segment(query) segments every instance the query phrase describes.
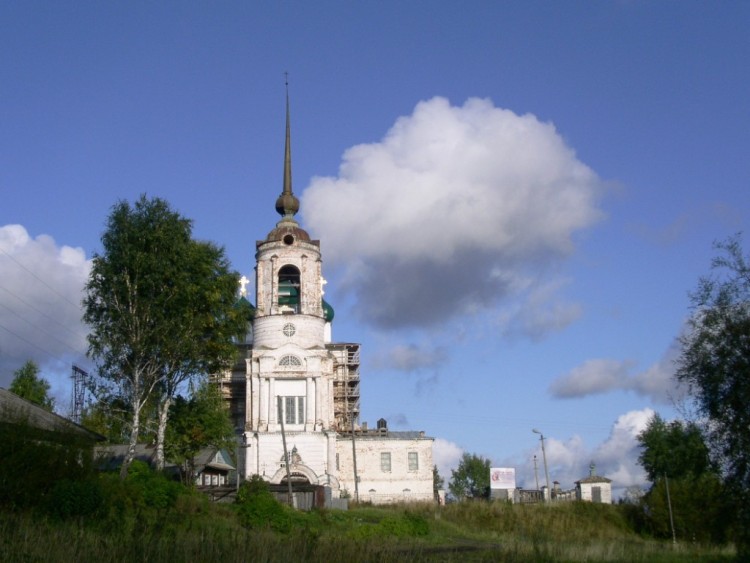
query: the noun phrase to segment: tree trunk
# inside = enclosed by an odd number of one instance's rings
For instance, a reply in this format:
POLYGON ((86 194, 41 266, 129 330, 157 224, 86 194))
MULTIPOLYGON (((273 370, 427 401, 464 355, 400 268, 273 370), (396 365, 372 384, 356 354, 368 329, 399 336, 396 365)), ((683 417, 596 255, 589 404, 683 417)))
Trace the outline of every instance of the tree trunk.
POLYGON ((157 471, 163 471, 165 466, 164 443, 169 410, 172 400, 171 396, 167 395, 159 401, 158 412, 158 424, 156 440, 156 457, 155 462, 157 471))
POLYGON ((140 411, 143 405, 134 397, 133 402, 133 417, 129 445, 128 449, 120 470, 120 479, 124 480, 128 474, 129 466, 134 458, 136 446, 138 441, 140 421, 140 411))

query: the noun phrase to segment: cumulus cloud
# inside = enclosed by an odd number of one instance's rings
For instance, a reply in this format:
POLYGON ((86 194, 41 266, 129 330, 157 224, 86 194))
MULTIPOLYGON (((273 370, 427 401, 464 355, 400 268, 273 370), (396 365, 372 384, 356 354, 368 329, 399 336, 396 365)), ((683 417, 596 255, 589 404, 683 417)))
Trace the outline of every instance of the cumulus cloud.
POLYGON ((448 359, 448 351, 442 346, 438 345, 409 343, 394 345, 388 349, 382 350, 377 354, 372 363, 372 367, 376 369, 390 369, 407 372, 416 372, 430 368, 436 368, 448 359))
POLYGON ((623 361, 608 359, 595 359, 589 360, 553 381, 549 389, 552 395, 559 398, 577 398, 619 390, 630 391, 659 403, 667 404, 680 401, 685 396, 685 389, 677 383, 673 376, 675 371, 674 362, 678 352, 677 346, 673 344, 660 360, 642 372, 632 373, 635 363, 627 360, 623 361))
POLYGON ((597 474, 604 475, 613 480, 613 488, 624 489, 634 486, 643 486, 646 481, 646 473, 638 463, 638 457, 640 453, 637 437, 645 428, 648 422, 655 413, 651 408, 635 411, 631 411, 620 416, 614 424, 607 440, 596 448, 592 454, 592 461, 596 463, 597 474))
POLYGON ((451 471, 457 468, 464 451, 462 448, 453 442, 440 438, 435 438, 433 445, 433 464, 437 466, 439 474, 445 479, 445 487, 447 487, 451 477, 451 471))
POLYGON ((565 284, 564 280, 556 280, 539 285, 534 285, 524 292, 522 298, 504 309, 498 314, 497 318, 505 336, 512 338, 524 336, 536 341, 543 339, 548 333, 562 330, 581 316, 583 311, 581 305, 577 303, 567 302, 558 297, 558 290, 565 284))
MULTIPOLYGON (((462 107, 451 106, 447 99, 438 97, 419 103, 411 115, 400 117, 380 142, 355 146, 345 151, 337 177, 315 177, 303 194, 302 209, 309 229, 326 241, 327 260, 345 268, 345 288, 355 293, 362 320, 380 328, 423 327, 439 323, 459 313, 485 311, 515 295, 554 263, 574 251, 573 234, 594 224, 602 215, 596 204, 603 185, 595 173, 576 158, 575 154, 550 123, 542 123, 533 115, 520 115, 494 106, 488 99, 469 99, 462 107)), ((541 334, 549 327, 563 326, 578 314, 569 307, 540 308, 537 303, 537 314, 517 315, 532 333, 541 334)))
POLYGON ((0 228, 0 339, 0 386, 7 387, 12 380, 13 372, 29 360, 34 360, 42 369, 42 375, 49 378, 56 396, 67 390, 71 363, 82 356, 86 348, 86 331, 81 322, 83 289, 91 266, 82 249, 57 245, 51 237, 42 234, 33 239, 22 225, 5 225, 0 228), (46 374, 45 370, 64 370, 65 378, 58 381, 46 374))
MULTIPOLYGON (((562 440, 545 436, 545 447, 550 478, 551 482, 558 481, 563 489, 570 489, 574 487, 575 482, 589 475, 591 462, 595 465, 596 474, 612 479, 613 490, 622 495, 625 489, 635 486, 642 487, 646 484, 646 474, 638 462, 639 448, 637 440, 638 434, 645 429, 647 422, 655 414, 651 408, 641 410, 631 411, 619 416, 613 424, 607 439, 592 448, 587 447, 581 438, 575 435, 566 440, 562 440)), ((528 488, 536 487, 533 461, 533 456, 537 455, 537 474, 540 486, 544 484, 545 479, 542 453, 540 445, 535 451, 529 452, 519 470, 519 485, 528 488)), ((512 464, 512 460, 506 460, 502 463, 512 464)))
POLYGON ((628 379, 628 373, 632 366, 632 362, 607 359, 592 359, 585 362, 581 365, 574 368, 567 374, 557 379, 551 384, 550 389, 553 396, 564 398, 584 397, 588 395, 604 393, 616 389, 622 389, 624 381, 628 379))

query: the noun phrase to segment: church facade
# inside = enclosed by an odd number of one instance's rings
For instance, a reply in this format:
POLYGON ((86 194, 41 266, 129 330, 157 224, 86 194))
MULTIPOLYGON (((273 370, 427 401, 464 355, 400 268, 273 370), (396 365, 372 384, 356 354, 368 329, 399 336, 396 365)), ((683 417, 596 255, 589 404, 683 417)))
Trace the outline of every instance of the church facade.
POLYGON ((276 202, 276 210, 282 218, 265 238, 256 242, 255 289, 254 306, 247 298, 244 278, 241 304, 248 312, 248 332, 245 341, 238 343, 239 359, 233 370, 214 378, 222 389, 240 438, 238 470, 243 478, 259 475, 272 484, 300 483, 327 486, 333 498, 345 496, 375 503, 433 500, 433 481, 432 440, 422 432, 396 432, 388 430, 387 421, 381 418, 373 429, 360 422, 359 364, 360 344, 332 342, 333 309, 325 300, 320 242, 311 238, 295 219, 300 203, 292 191, 289 104, 287 97, 283 190, 276 202))

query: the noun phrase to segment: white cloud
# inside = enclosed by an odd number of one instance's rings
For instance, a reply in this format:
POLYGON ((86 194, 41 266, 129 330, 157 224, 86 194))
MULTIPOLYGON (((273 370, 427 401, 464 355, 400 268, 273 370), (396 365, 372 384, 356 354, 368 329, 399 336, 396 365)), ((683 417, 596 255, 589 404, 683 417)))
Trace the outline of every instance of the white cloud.
POLYGON ((34 360, 42 369, 42 375, 49 379, 54 392, 58 397, 66 395, 69 389, 70 364, 83 356, 86 348, 86 330, 81 322, 83 290, 91 266, 82 249, 57 245, 51 236, 40 235, 32 239, 22 225, 5 225, 0 228, 0 332, 0 386, 8 387, 12 379, 13 372, 28 360, 34 360), (64 372, 64 377, 52 378, 48 372, 64 372))
POLYGON ((619 390, 629 391, 663 404, 678 402, 685 396, 685 389, 673 378, 675 370, 674 361, 678 353, 676 341, 667 351, 660 360, 642 372, 631 374, 635 362, 606 359, 590 359, 551 383, 549 390, 552 395, 559 398, 577 398, 619 390))
POLYGON ((557 297, 558 292, 565 283, 563 279, 538 285, 534 285, 521 293, 524 298, 503 309, 497 316, 499 322, 505 335, 509 337, 525 336, 535 341, 543 339, 548 333, 562 330, 579 318, 582 314, 582 308, 580 304, 565 301, 557 297))
MULTIPOLYGON (((596 474, 608 477, 613 481, 612 485, 617 494, 622 494, 627 487, 636 486, 644 487, 646 483, 646 475, 638 463, 639 448, 637 438, 655 412, 651 408, 627 412, 616 419, 606 440, 592 448, 587 447, 581 438, 575 435, 563 441, 545 436, 545 446, 550 482, 558 481, 563 490, 572 489, 576 481, 589 475, 591 462, 595 464, 596 474)), ((524 462, 518 467, 518 485, 528 489, 536 486, 534 473, 533 456, 537 456, 537 473, 540 486, 544 485, 545 477, 541 444, 534 451, 524 453, 524 462)), ((503 460, 505 464, 512 464, 512 460, 503 460)))
POLYGON ((567 374, 554 381, 549 388, 553 396, 564 398, 581 397, 593 394, 605 393, 614 389, 621 389, 624 381, 628 379, 628 372, 632 366, 632 362, 603 359, 592 359, 585 362, 581 365, 576 367, 567 374))
MULTIPOLYGON (((380 142, 355 146, 345 152, 338 177, 315 178, 304 192, 302 208, 307 226, 326 243, 326 257, 345 269, 345 287, 356 294, 363 321, 384 328, 433 325, 459 313, 485 311, 517 293, 529 276, 538 277, 540 270, 574 251, 573 234, 594 224, 602 215, 595 203, 603 185, 594 172, 578 160, 553 126, 530 115, 519 116, 508 110, 494 107, 489 100, 469 99, 462 107, 451 106, 446 99, 438 97, 419 103, 411 115, 399 118, 380 142)), ((578 313, 573 309, 554 306, 543 315, 527 317, 527 328, 538 335, 555 326, 563 326, 578 313)))
POLYGON ((622 489, 635 485, 640 486, 645 485, 646 479, 645 471, 638 463, 638 457, 640 452, 637 440, 638 434, 644 430, 650 418, 655 414, 653 410, 649 408, 637 411, 631 411, 620 416, 614 424, 608 439, 594 450, 592 458, 597 468, 597 474, 604 475, 613 480, 613 488, 622 489))
POLYGON ((437 466, 439 473, 445 480, 445 487, 447 489, 451 476, 451 471, 457 468, 464 451, 461 447, 454 443, 441 438, 435 438, 433 445, 433 464, 437 466))
POLYGON ((656 401, 663 403, 670 403, 679 402, 685 398, 687 389, 675 380, 675 363, 680 353, 679 342, 675 340, 659 361, 655 363, 644 371, 635 375, 628 383, 631 390, 642 396, 649 397, 656 401))
POLYGON ((391 369, 408 372, 415 372, 430 368, 435 368, 447 360, 448 356, 447 350, 443 347, 425 343, 418 344, 410 343, 406 344, 397 344, 376 354, 372 363, 373 369, 391 369))

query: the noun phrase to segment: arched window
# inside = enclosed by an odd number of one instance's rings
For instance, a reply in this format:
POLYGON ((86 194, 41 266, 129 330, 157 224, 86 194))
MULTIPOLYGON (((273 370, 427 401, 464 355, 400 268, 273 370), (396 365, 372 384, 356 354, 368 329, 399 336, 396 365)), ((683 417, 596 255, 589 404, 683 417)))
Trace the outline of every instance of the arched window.
POLYGON ((297 356, 291 355, 285 355, 280 359, 279 364, 280 366, 291 367, 297 366, 301 366, 302 364, 301 360, 297 356))
POLYGON ((278 302, 279 306, 283 306, 290 307, 295 313, 299 313, 300 291, 300 273, 299 269, 292 265, 285 265, 279 270, 278 277, 278 302))

